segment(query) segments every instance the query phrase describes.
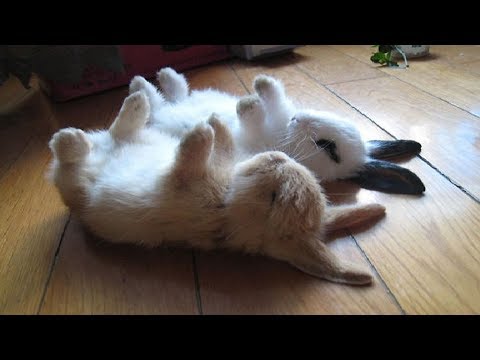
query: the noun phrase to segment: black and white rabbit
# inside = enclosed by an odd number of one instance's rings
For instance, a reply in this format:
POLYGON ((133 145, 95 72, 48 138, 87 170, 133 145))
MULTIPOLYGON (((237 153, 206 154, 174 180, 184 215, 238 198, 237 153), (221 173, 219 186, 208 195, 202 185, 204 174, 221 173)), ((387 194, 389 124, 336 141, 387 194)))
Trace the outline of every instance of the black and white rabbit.
POLYGON ((205 121, 211 112, 215 112, 226 122, 233 134, 237 147, 237 156, 240 161, 252 154, 268 150, 278 150, 284 152, 312 170, 322 180, 345 179, 352 180, 364 188, 392 193, 420 194, 425 191, 424 183, 413 172, 389 161, 397 157, 417 155, 420 151, 422 146, 417 142, 410 140, 376 140, 365 142, 354 124, 332 113, 306 109, 298 109, 286 95, 283 84, 275 78, 264 75, 256 76, 253 83, 255 94, 243 97, 238 97, 213 89, 198 90, 189 92, 188 84, 184 76, 169 68, 164 68, 156 74, 161 92, 152 84, 138 75, 130 82, 130 92, 144 90, 149 99, 152 111, 147 125, 180 138, 200 121, 205 121))

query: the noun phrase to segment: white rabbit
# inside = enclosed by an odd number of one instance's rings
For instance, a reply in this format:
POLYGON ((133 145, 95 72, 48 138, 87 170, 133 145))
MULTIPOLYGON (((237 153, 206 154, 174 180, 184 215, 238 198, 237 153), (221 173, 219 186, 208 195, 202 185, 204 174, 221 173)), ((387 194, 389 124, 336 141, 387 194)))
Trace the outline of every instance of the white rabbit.
POLYGON ((325 232, 360 224, 383 215, 386 208, 377 204, 330 207, 313 173, 283 153, 272 151, 258 154, 243 162, 234 163, 234 144, 230 131, 213 114, 205 124, 201 122, 180 139, 144 126, 149 116, 149 103, 143 91, 138 91, 126 98, 117 118, 108 130, 94 131, 66 128, 54 134, 49 144, 53 154, 50 174, 65 203, 93 233, 112 242, 141 244, 149 247, 161 245, 185 245, 204 250, 221 248, 266 255, 287 262, 312 275, 333 281, 351 284, 369 284, 373 279, 368 272, 338 259, 323 242, 325 232))
POLYGON ((366 188, 396 193, 420 194, 426 189, 415 173, 385 160, 400 156, 417 154, 421 148, 420 144, 411 140, 375 141, 364 142, 357 128, 351 123, 330 112, 297 109, 286 95, 282 83, 274 78, 264 75, 257 75, 253 84, 255 95, 240 98, 214 89, 196 90, 189 93, 188 84, 184 76, 169 68, 158 71, 157 78, 161 92, 157 88, 142 77, 136 76, 131 82, 129 91, 133 92, 141 89, 147 93, 152 109, 148 124, 152 127, 178 137, 182 136, 200 121, 205 121, 212 111, 225 120, 232 132, 237 146, 237 158, 241 160, 253 154, 268 150, 278 150, 284 152, 309 168, 320 178, 325 180, 340 179, 351 179, 366 188))

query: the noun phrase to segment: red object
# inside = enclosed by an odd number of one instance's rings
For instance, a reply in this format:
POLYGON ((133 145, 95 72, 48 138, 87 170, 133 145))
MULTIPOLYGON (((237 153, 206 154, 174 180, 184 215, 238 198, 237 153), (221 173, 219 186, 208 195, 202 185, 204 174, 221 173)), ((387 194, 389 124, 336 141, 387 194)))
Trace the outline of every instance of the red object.
POLYGON ((163 67, 169 66, 180 72, 195 67, 231 57, 231 55, 226 45, 195 45, 180 50, 170 51, 164 50, 161 45, 120 45, 119 48, 124 65, 125 73, 117 73, 102 69, 86 68, 81 81, 75 84, 62 84, 53 82, 46 80, 51 98, 55 101, 64 101, 81 96, 96 93, 101 91, 128 84, 134 75, 140 75, 146 78, 154 77, 157 71, 163 67))

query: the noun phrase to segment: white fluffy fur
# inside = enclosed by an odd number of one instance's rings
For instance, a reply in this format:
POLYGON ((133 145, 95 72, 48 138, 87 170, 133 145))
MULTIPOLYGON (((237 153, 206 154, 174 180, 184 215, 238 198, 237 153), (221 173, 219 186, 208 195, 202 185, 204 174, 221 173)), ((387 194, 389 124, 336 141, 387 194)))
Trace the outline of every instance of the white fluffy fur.
POLYGON ((196 90, 188 94, 188 84, 184 76, 169 68, 160 70, 158 76, 159 86, 162 92, 158 92, 154 85, 139 76, 133 78, 129 91, 146 90, 152 109, 148 125, 177 137, 181 137, 200 121, 205 121, 212 111, 218 114, 227 124, 233 133, 237 146, 238 159, 244 159, 253 154, 268 150, 282 150, 313 171, 321 179, 338 179, 350 177, 366 162, 366 149, 360 134, 354 125, 332 113, 298 109, 286 95, 282 82, 266 75, 258 75, 254 81, 255 95, 240 98, 214 89, 196 90), (319 138, 335 142, 339 159, 338 163, 334 161, 320 148, 315 143, 319 138))
POLYGON ((355 284, 368 284, 373 279, 367 272, 337 259, 322 241, 325 231, 350 226, 382 215, 385 209, 378 204, 343 207, 329 207, 322 189, 310 171, 281 152, 271 151, 258 154, 240 163, 234 163, 234 143, 230 131, 212 114, 206 123, 200 122, 180 138, 144 126, 150 118, 149 105, 145 91, 138 91, 126 98, 117 118, 108 130, 92 132, 72 128, 62 129, 51 138, 50 147, 53 153, 51 175, 64 201, 81 220, 96 234, 112 242, 141 244, 149 246, 186 244, 195 248, 208 249, 219 247, 266 255, 285 261, 310 274, 334 281, 355 284))

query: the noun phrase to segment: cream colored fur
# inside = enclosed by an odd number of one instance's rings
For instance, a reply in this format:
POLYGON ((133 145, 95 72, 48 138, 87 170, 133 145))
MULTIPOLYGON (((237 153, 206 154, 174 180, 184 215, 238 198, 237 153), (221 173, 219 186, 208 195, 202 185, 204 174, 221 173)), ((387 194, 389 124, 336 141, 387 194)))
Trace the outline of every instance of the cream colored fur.
POLYGON ((222 248, 269 256, 287 262, 312 275, 333 281, 351 284, 369 284, 373 279, 366 270, 339 260, 323 243, 326 230, 362 223, 383 214, 385 207, 375 204, 337 208, 329 206, 320 186, 310 171, 283 153, 271 151, 258 154, 240 163, 234 163, 234 144, 230 130, 213 114, 206 123, 199 123, 181 139, 144 127, 150 116, 148 99, 144 91, 137 91, 126 98, 117 118, 108 130, 91 132, 70 128, 60 130, 51 138, 50 147, 54 156, 51 169, 51 176, 65 202, 87 227, 101 237, 113 242, 133 243, 150 246, 185 244, 201 249, 222 248))

